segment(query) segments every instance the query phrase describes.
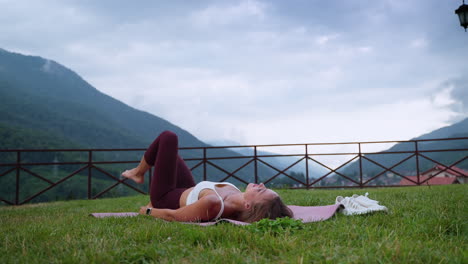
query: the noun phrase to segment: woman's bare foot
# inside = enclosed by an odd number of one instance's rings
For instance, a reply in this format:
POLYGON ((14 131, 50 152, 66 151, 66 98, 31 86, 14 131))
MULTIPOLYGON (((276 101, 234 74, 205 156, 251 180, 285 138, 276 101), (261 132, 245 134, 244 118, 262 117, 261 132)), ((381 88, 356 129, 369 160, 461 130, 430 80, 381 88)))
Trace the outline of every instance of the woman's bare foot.
POLYGON ((124 172, 122 174, 123 177, 133 180, 134 182, 138 184, 142 184, 144 181, 144 174, 140 173, 138 169, 139 168, 133 168, 135 169, 127 170, 124 172))

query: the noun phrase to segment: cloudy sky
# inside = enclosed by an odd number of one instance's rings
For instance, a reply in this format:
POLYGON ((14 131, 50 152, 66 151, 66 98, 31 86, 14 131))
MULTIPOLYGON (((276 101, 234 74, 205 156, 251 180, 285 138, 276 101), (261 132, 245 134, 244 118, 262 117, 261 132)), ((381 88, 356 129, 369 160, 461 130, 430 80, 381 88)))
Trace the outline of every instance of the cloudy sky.
POLYGON ((0 47, 8 50, 52 59, 75 71, 99 90, 131 106, 164 118, 206 141, 232 140, 242 144, 296 143, 383 140, 406 140, 467 118, 468 100, 468 35, 460 25, 454 12, 462 0, 328 0, 308 0, 144 1, 42 0, 38 1, 0 0, 0 47))

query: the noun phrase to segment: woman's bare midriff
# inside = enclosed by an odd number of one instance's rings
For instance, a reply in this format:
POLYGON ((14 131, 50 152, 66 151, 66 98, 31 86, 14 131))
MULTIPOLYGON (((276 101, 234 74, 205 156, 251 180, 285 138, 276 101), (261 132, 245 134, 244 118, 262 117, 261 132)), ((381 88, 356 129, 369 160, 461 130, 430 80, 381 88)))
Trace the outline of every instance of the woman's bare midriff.
MULTIPOLYGON (((224 184, 220 184, 215 187, 218 193, 223 199, 227 196, 232 193, 238 193, 239 191, 235 188, 231 186, 224 184)), ((195 187, 191 187, 183 192, 180 198, 179 203, 180 207, 182 207, 186 206, 186 204, 187 198, 189 194, 194 188, 195 187)), ((200 199, 205 196, 208 195, 212 195, 210 194, 216 195, 216 194, 213 190, 209 189, 205 189, 200 192, 198 199, 199 198, 200 199)))

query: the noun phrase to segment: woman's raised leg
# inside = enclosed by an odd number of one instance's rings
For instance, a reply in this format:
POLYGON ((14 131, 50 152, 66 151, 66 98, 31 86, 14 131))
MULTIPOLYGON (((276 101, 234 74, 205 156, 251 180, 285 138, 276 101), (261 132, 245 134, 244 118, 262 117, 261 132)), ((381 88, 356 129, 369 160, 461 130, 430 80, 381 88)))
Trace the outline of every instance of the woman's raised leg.
POLYGON ((190 170, 182 159, 178 154, 178 140, 177 135, 169 131, 165 131, 159 135, 149 147, 145 153, 139 165, 135 168, 124 172, 122 176, 129 178, 138 183, 143 183, 144 179, 144 174, 150 167, 154 166, 150 190, 150 197, 151 203, 157 208, 164 208, 175 209, 179 208, 179 200, 182 193, 189 188, 195 186, 194 180, 190 170))
POLYGON ((169 131, 164 131, 150 146, 144 156, 145 162, 150 166, 154 166, 153 174, 150 189, 150 199, 152 204, 158 208, 164 208, 175 209, 179 208, 179 200, 181 195, 186 189, 194 186, 195 185, 192 174, 181 157, 178 154, 178 140, 177 135, 169 131))

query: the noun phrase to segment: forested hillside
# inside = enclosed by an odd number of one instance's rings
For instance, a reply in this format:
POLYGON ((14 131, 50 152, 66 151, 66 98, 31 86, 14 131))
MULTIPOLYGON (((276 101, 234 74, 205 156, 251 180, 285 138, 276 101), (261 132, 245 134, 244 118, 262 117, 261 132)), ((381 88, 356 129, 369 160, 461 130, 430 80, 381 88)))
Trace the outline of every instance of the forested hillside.
MULTIPOLYGON (((0 123, 13 129, 20 128, 43 132, 50 136, 66 139, 76 144, 84 147, 103 148, 117 148, 130 147, 135 148, 146 147, 156 135, 165 130, 171 130, 178 134, 181 146, 201 146, 206 145, 186 131, 158 117, 128 106, 117 100, 100 92, 89 84, 74 72, 55 62, 38 57, 20 55, 2 50, 0 54, 0 93, 2 97, 0 107, 0 123)), ((7 147, 9 138, 4 138, 0 144, 0 149, 7 147)), ((23 145, 16 145, 15 148, 26 148, 35 147, 35 145, 23 145)))
MULTIPOLYGON (((114 149, 125 148, 146 148, 156 136, 165 130, 171 130, 179 136, 179 146, 184 147, 203 147, 208 145, 199 140, 187 131, 159 117, 133 108, 97 90, 71 70, 51 60, 35 56, 27 56, 0 49, 0 150, 25 149, 63 149, 110 148, 114 149)), ((86 172, 82 172, 71 180, 66 181, 70 184, 65 188, 55 188, 34 200, 40 201, 75 197, 79 198, 86 194, 86 172)), ((80 152, 72 153, 57 152, 37 153, 21 152, 21 162, 82 162, 87 160, 87 156, 80 152)), ((235 171, 237 176, 248 182, 254 181, 254 173, 253 163, 237 171, 248 159, 213 160, 212 162, 229 173, 235 171)), ((75 166, 29 166, 28 169, 54 182, 79 168, 75 166)), ((139 160, 143 152, 101 152, 94 155, 92 160, 116 160, 135 161, 139 160)), ((25 198, 36 189, 46 188, 48 184, 21 170, 20 181, 28 184, 22 188, 20 199, 25 198)), ((5 197, 11 201, 16 180, 14 171, 0 178, 0 198, 5 197)), ((208 180, 220 180, 228 175, 224 172, 208 164, 206 170, 208 180)), ((219 149, 207 151, 208 157, 223 156, 239 156, 240 154, 230 150, 219 149)), ((259 163, 258 168, 260 182, 278 172, 259 163)), ((0 152, 0 165, 15 162, 17 158, 16 153, 0 152)), ((110 184, 109 177, 93 169, 93 178, 103 186, 110 184)), ((202 157, 203 152, 186 150, 180 153, 185 159, 202 157)), ((127 164, 105 169, 118 178, 121 171, 133 164, 127 164)), ((193 172, 197 181, 201 180, 204 170, 200 167, 193 172)), ((13 167, 0 166, 0 175, 13 167)), ((190 161, 188 166, 194 166, 198 161, 190 161)), ((236 179, 230 178, 231 182, 240 184, 236 179)), ((116 195, 126 193, 123 191, 116 191, 116 195)), ((99 188, 93 192, 99 192, 99 188)))

